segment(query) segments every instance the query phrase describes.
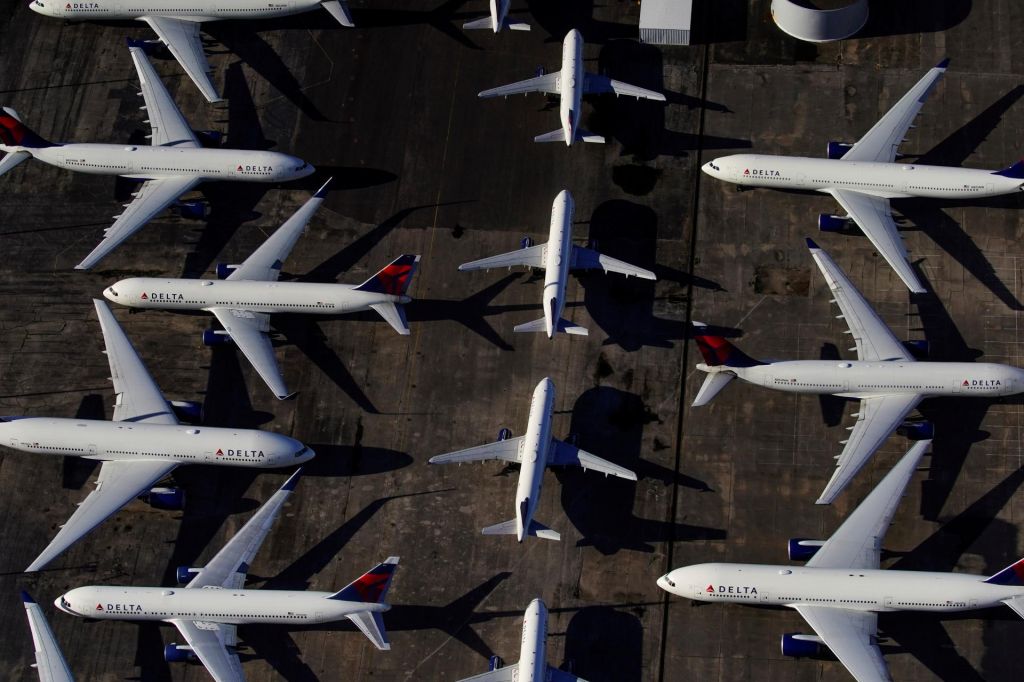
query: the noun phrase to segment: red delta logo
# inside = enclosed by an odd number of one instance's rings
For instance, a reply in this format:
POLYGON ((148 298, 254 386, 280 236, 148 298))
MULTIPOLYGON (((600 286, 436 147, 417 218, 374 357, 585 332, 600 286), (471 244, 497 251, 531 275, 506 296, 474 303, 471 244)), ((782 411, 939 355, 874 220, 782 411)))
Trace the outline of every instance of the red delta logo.
POLYGON ((705 591, 708 593, 711 593, 715 592, 714 586, 710 584, 709 584, 705 591))
POLYGON ((223 451, 221 448, 217 448, 219 449, 215 452, 215 455, 219 457, 224 455, 223 451))
POLYGON ((749 176, 750 174, 749 168, 747 169, 745 169, 743 175, 745 176, 749 176))
POLYGON ((243 171, 243 167, 240 165, 238 165, 236 169, 238 173, 243 171))
POLYGON ((103 611, 104 610, 102 604, 98 603, 96 604, 95 610, 99 611, 103 611))
POLYGON ((146 293, 144 291, 141 295, 141 300, 148 300, 148 297, 146 293))
POLYGON ((966 387, 970 385, 970 383, 968 380, 964 380, 962 384, 962 387, 966 387))

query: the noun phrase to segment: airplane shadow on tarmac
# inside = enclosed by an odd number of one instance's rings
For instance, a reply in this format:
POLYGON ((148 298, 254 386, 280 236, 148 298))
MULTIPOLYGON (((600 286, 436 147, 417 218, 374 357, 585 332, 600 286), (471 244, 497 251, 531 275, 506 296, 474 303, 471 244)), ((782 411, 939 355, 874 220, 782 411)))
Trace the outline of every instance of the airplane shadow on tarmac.
MULTIPOLYGON (((592 546, 606 556, 622 550, 654 552, 653 543, 696 540, 720 540, 726 537, 725 530, 637 517, 633 515, 637 483, 614 477, 607 477, 575 467, 552 468, 562 488, 561 499, 567 518, 581 534, 580 546, 592 546)), ((661 419, 643 402, 640 396, 608 387, 600 386, 586 391, 575 401, 569 431, 577 439, 579 447, 598 456, 635 471, 640 481, 653 478, 663 482, 666 491, 677 485, 700 491, 711 491, 706 483, 641 458, 644 425, 661 419)), ((666 449, 672 445, 655 441, 653 448, 666 449)))
MULTIPOLYGON (((578 610, 571 619, 565 631, 564 659, 560 668, 591 682, 638 682, 642 681, 643 630, 641 621, 636 615, 607 606, 589 606, 578 610)), ((549 632, 549 638, 559 636, 559 633, 549 632)))

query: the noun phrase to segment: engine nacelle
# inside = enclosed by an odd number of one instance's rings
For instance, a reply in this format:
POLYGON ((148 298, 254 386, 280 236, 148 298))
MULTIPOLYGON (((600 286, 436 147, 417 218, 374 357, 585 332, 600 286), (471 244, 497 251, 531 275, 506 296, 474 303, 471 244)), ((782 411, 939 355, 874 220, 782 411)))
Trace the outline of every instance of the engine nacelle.
POLYGON ((501 657, 496 655, 491 655, 489 659, 489 671, 494 671, 499 669, 503 667, 504 663, 501 657))
POLYGON ((805 538, 791 538, 788 542, 788 555, 790 560, 795 561, 806 561, 813 557, 817 552, 825 543, 825 541, 805 538))
POLYGON ((790 633, 782 635, 781 641, 781 651, 784 656, 797 658, 819 656, 822 652, 822 643, 819 637, 812 635, 806 635, 799 633, 790 633))
POLYGON ((906 420, 897 429, 897 433, 911 440, 928 440, 934 438, 934 425, 929 421, 916 421, 906 420))
POLYGON ((927 340, 909 340, 903 341, 903 345, 909 350, 914 358, 920 360, 924 360, 929 357, 930 345, 927 340))
POLYGON ((201 130, 199 131, 194 131, 201 145, 205 148, 219 148, 223 141, 224 135, 222 131, 206 130, 201 130))
POLYGON ((196 662, 198 659, 190 646, 173 643, 164 646, 164 658, 166 662, 175 663, 196 662))
POLYGON ((235 264, 217 263, 216 270, 217 277, 222 280, 227 279, 239 266, 235 264))
POLYGON ((185 566, 178 566, 176 569, 176 577, 178 584, 185 585, 191 582, 195 576, 199 573, 201 569, 185 566))
POLYGON ((182 510, 185 504, 185 494, 183 490, 179 488, 167 487, 155 487, 140 497, 152 507, 157 509, 175 511, 182 510))
POLYGON ((534 246, 534 241, 531 237, 525 236, 520 240, 520 245, 522 249, 526 249, 534 246))
POLYGON ((854 146, 851 144, 833 141, 829 141, 827 145, 827 159, 837 160, 842 158, 854 146))
POLYGON ((818 221, 818 227, 820 231, 827 232, 837 232, 845 230, 848 224, 849 219, 845 217, 828 214, 819 214, 818 221))
POLYGON ((203 202, 195 201, 189 202, 176 202, 175 207, 180 215, 185 219, 201 220, 206 217, 206 206, 203 202))
POLYGON ((171 407, 179 421, 191 424, 202 424, 204 415, 204 409, 202 404, 194 401, 176 401, 172 400, 170 403, 171 407))
POLYGON ((231 338, 229 334, 223 330, 205 329, 202 335, 202 342, 204 345, 209 347, 227 344, 231 342, 231 338))
POLYGON ((497 438, 498 442, 507 440, 512 437, 512 433, 509 428, 505 427, 498 432, 497 438))

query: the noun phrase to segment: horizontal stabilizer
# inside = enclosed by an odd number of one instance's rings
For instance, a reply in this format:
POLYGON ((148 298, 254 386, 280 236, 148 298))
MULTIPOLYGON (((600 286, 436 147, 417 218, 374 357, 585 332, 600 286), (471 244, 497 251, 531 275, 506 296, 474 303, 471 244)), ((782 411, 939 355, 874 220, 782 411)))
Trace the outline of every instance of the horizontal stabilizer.
POLYGON ((411 333, 405 315, 404 306, 391 302, 383 302, 369 306, 373 309, 401 335, 408 335, 411 333))
POLYGON ((708 374, 692 404, 695 407, 703 406, 711 402, 724 387, 737 377, 734 373, 717 371, 708 374))
MULTIPOLYGON (((531 333, 546 332, 546 321, 544 317, 540 319, 518 325, 513 328, 513 332, 518 333, 531 333)), ((585 336, 589 334, 588 330, 569 321, 563 318, 560 318, 556 327, 555 331, 565 333, 585 336)))
POLYGON ((1003 603, 1012 609, 1016 613, 1024 619, 1024 595, 1003 600, 1003 603))
POLYGON ((588 143, 594 143, 603 144, 607 141, 603 136, 597 135, 583 129, 578 129, 576 133, 576 139, 588 143))
POLYGON ((529 24, 525 22, 517 21, 506 19, 504 22, 503 26, 511 30, 520 31, 530 31, 531 29, 529 24))
POLYGON ((23 150, 17 151, 6 154, 2 160, 0 160, 0 176, 5 174, 27 159, 31 157, 30 153, 23 150))
POLYGON ((346 615, 357 627, 374 645, 378 650, 390 650, 391 646, 388 640, 384 625, 382 613, 378 611, 368 612, 367 610, 346 615))
POLYGON ((560 128, 551 132, 539 135, 534 138, 534 142, 542 143, 555 142, 566 142, 566 134, 564 130, 560 128))
MULTIPOLYGON (((483 535, 517 535, 517 518, 486 527, 481 531, 483 535)), ((560 534, 553 530, 536 521, 531 521, 527 534, 528 535, 551 540, 560 541, 560 534)))
POLYGON ((465 30, 477 30, 492 29, 493 25, 491 16, 487 16, 476 20, 469 21, 463 24, 462 28, 465 30))

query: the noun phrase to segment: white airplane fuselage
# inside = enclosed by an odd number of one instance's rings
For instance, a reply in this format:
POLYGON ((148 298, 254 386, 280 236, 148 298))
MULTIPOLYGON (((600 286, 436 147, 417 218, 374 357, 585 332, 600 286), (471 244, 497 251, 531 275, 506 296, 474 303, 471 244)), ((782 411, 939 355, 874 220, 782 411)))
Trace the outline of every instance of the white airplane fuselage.
POLYGON ((585 76, 582 52, 584 42, 579 30, 573 29, 566 36, 563 42, 562 63, 559 79, 560 101, 560 119, 565 136, 566 145, 571 146, 575 140, 581 117, 582 98, 585 84, 585 76))
POLYGON ((990 197, 1021 191, 1024 186, 1024 181, 999 175, 994 171, 913 164, 874 162, 853 162, 831 159, 767 155, 742 154, 722 157, 705 164, 701 170, 713 177, 743 186, 812 191, 823 191, 831 189, 845 189, 888 199, 919 197, 927 198, 966 199, 990 197))
POLYGON ((407 303, 411 301, 411 297, 355 290, 355 285, 321 283, 174 279, 150 278, 129 278, 118 282, 104 290, 103 295, 109 301, 134 308, 195 311, 218 307, 242 308, 249 311, 273 314, 290 313, 332 315, 369 310, 371 305, 384 302, 407 303))
POLYGON ((554 383, 546 377, 538 384, 532 396, 527 428, 522 445, 522 458, 516 493, 516 520, 517 538, 520 543, 524 540, 538 504, 547 462, 548 453, 551 443, 551 425, 550 421, 555 395, 554 383))
POLYGON ((1001 606, 1003 600, 1024 594, 1024 587, 984 583, 985 577, 960 573, 859 569, 830 569, 793 566, 721 563, 708 563, 675 569, 658 580, 659 586, 671 593, 697 601, 717 601, 769 606, 811 605, 875 612, 908 611, 952 612, 1001 606))
POLYGON ((34 0, 30 5, 31 9, 40 14, 72 20, 107 20, 138 19, 142 17, 167 17, 201 22, 228 19, 262 19, 288 16, 310 11, 320 6, 320 0, 288 0, 284 1, 234 0, 227 2, 211 0, 177 0, 173 3, 161 2, 154 0, 96 0, 85 2, 66 2, 62 0, 34 0))
POLYGON ((72 615, 94 619, 149 621, 166 621, 177 619, 240 625, 245 624, 315 624, 335 621, 357 612, 388 611, 388 604, 343 601, 330 599, 331 593, 300 591, 236 589, 198 589, 118 586, 86 586, 71 590, 53 602, 61 610, 72 615))
POLYGON ((545 276, 543 300, 547 337, 552 340, 565 305, 565 295, 572 258, 572 224, 574 212, 574 201, 568 190, 562 190, 555 198, 552 207, 549 235, 545 253, 545 276))
POLYGON ((511 0, 490 0, 490 12, 492 23, 492 29, 494 33, 500 32, 505 22, 510 6, 511 0))
POLYGON ((165 146, 76 143, 66 143, 40 148, 0 145, 0 150, 7 152, 27 151, 34 158, 59 168, 91 174, 120 176, 137 179, 150 179, 196 174, 207 180, 224 180, 254 182, 283 182, 308 176, 314 172, 313 166, 296 157, 278 152, 165 146))
POLYGON ((310 460, 315 453, 299 441, 280 434, 249 429, 235 429, 200 426, 153 424, 143 422, 94 420, 40 417, 0 417, 0 444, 28 453, 79 457, 100 460, 133 460, 152 459, 189 464, 276 468, 298 464, 310 460))
POLYGON ((727 371, 748 382, 770 388, 794 393, 829 394, 846 397, 863 397, 872 395, 921 394, 928 396, 974 396, 991 398, 1010 395, 1024 391, 1024 370, 1006 365, 991 363, 929 362, 818 360, 784 361, 748 367, 708 366, 702 363, 696 367, 706 371, 727 371))
POLYGON ((539 599, 534 599, 525 611, 523 624, 520 657, 518 663, 518 682, 543 682, 547 679, 546 644, 548 612, 543 602, 539 599))

